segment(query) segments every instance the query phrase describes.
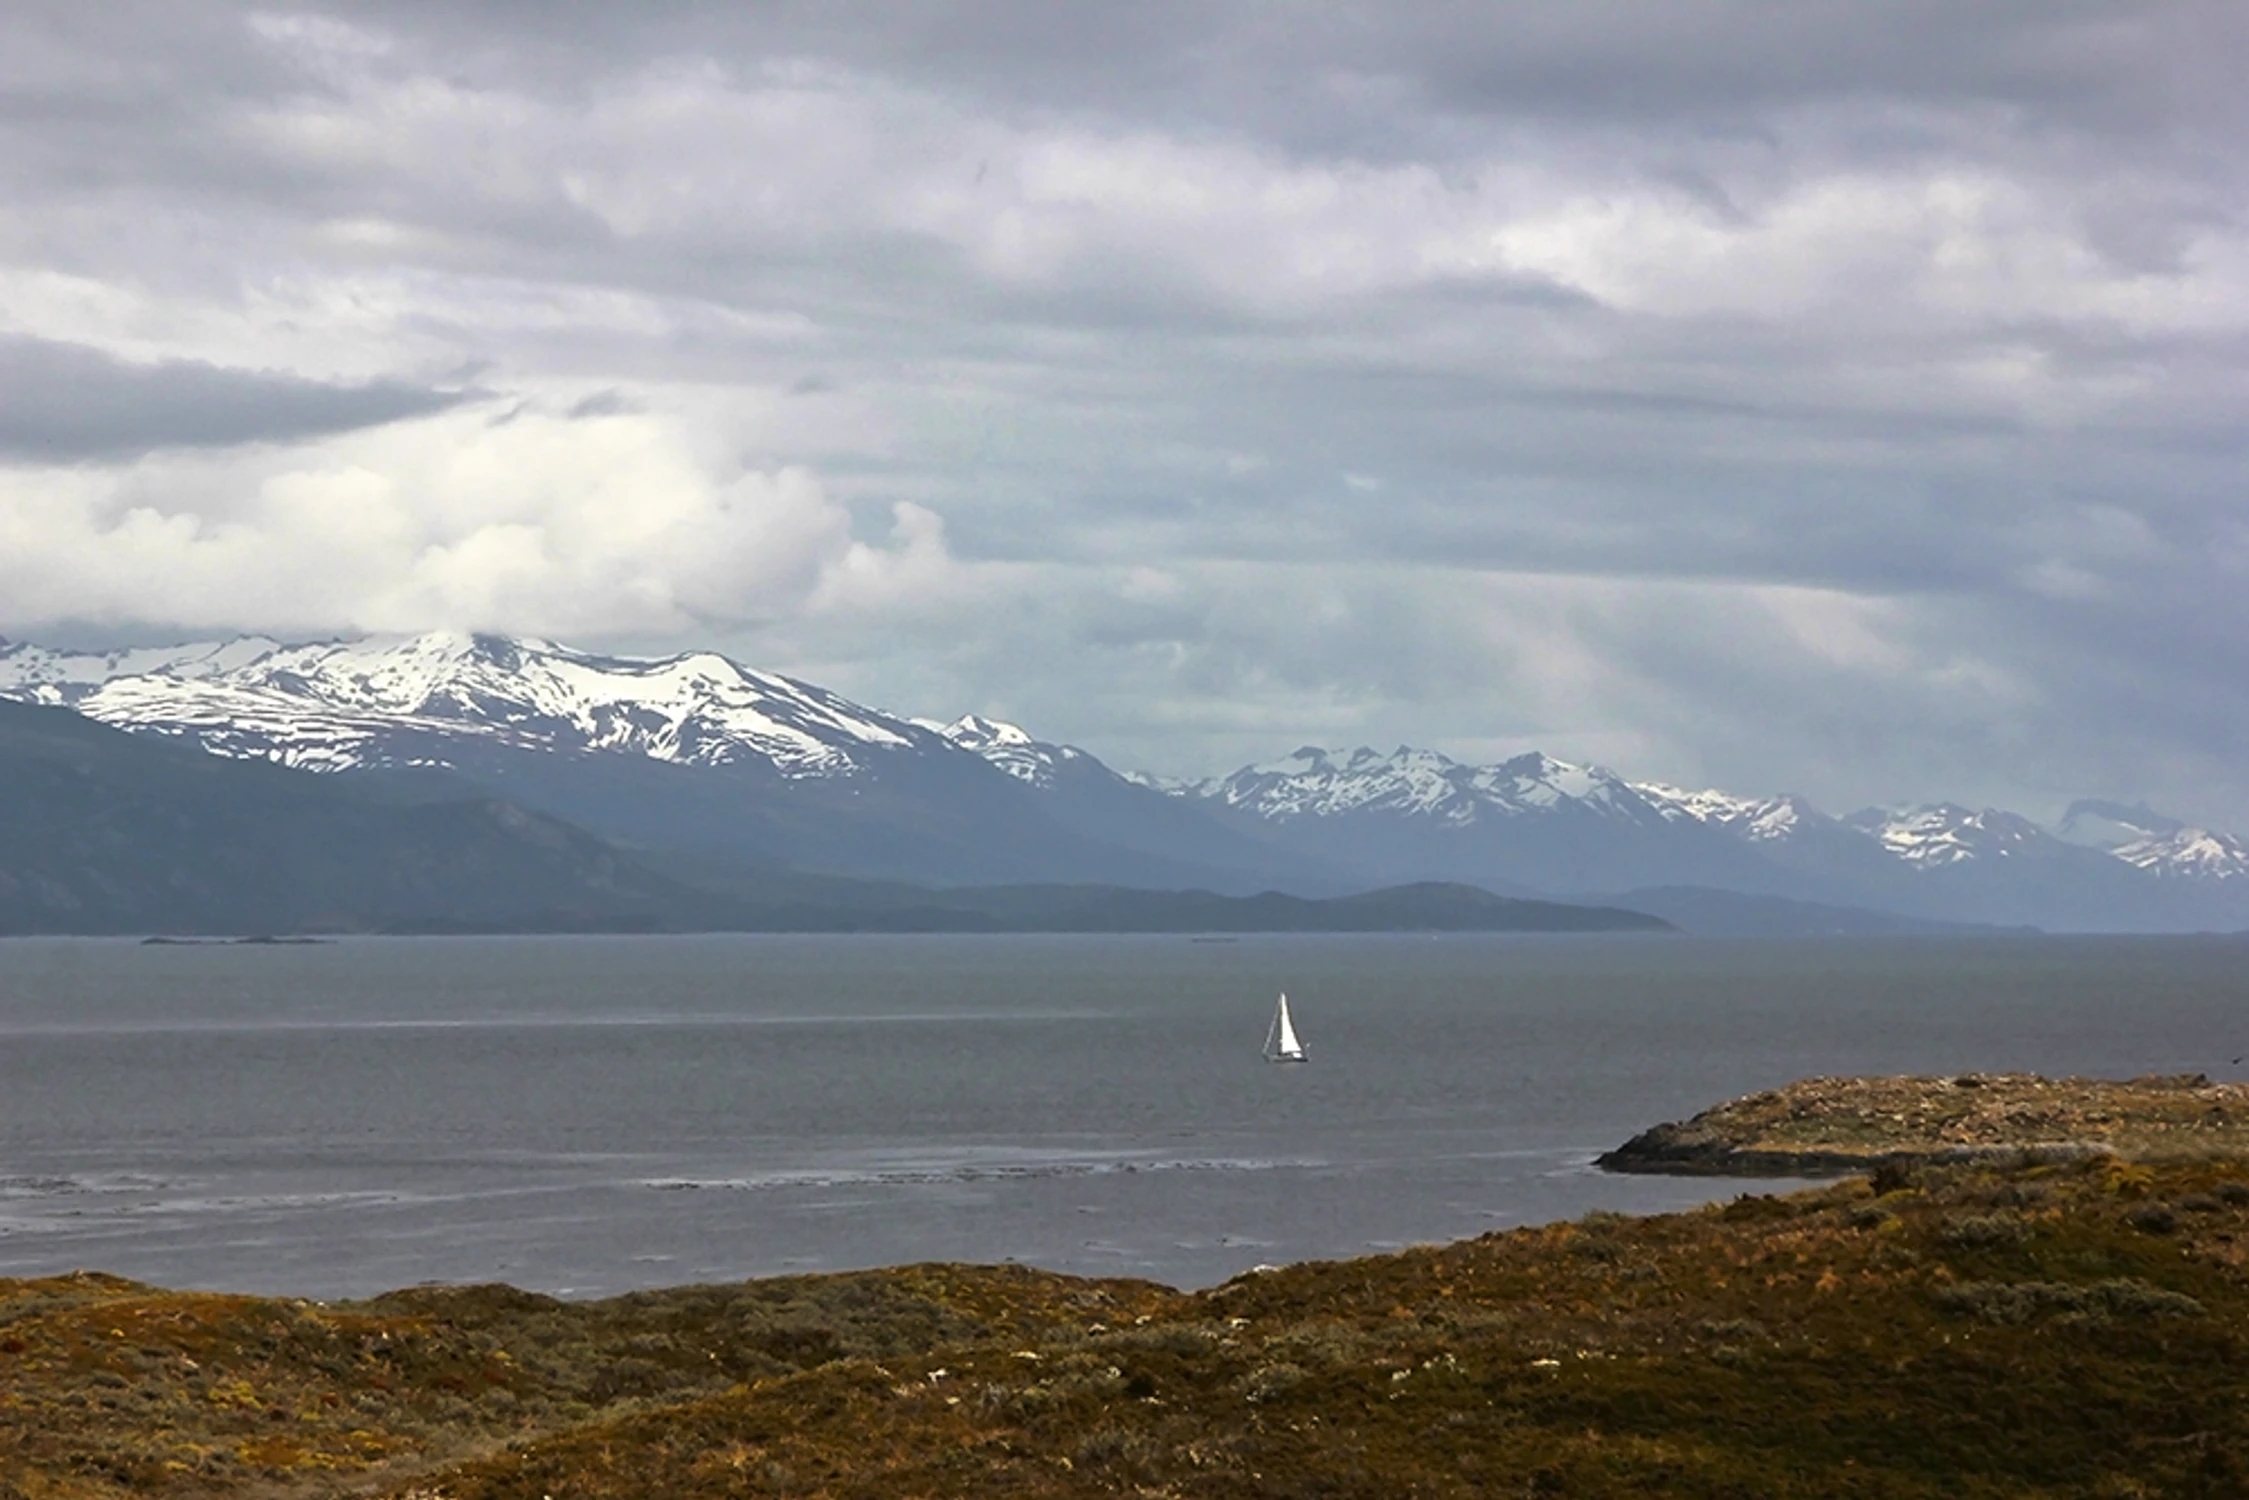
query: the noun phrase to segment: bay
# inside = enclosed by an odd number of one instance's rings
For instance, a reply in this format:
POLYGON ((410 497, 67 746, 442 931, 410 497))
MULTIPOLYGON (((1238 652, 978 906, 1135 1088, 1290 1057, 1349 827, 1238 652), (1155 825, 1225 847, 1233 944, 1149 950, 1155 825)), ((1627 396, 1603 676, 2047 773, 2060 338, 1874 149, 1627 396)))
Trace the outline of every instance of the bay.
POLYGON ((93 1268, 172 1285, 340 1298, 425 1281, 500 1281, 567 1294, 931 1259, 1005 1261, 1203 1286, 1261 1263, 1347 1256, 1609 1209, 1655 1212, 1774 1185, 1606 1176, 1590 1159, 1648 1124, 1802 1076, 1872 1072, 2242 1073, 2249 1042, 2249 943, 2239 938, 1980 938, 1727 942, 1672 937, 1248 936, 1244 937, 745 937, 361 939, 310 946, 150 946, 114 941, 18 939, 0 943, 0 1276, 93 1268), (1258 1057, 1275 994, 1285 988, 1313 1061, 1279 1068, 1258 1057))

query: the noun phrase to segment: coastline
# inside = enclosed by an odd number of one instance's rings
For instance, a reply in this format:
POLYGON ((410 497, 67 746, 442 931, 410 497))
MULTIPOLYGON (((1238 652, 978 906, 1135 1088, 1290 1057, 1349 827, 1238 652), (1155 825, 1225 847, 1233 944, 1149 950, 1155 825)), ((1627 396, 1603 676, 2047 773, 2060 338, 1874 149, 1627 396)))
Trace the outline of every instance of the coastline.
POLYGON ((1935 1164, 2047 1165, 2111 1155, 2132 1160, 2162 1160, 2230 1155, 2249 1159, 2249 1084, 2216 1084, 2200 1073, 2113 1080, 2011 1073, 1967 1075, 1812 1078, 1716 1105, 1682 1121, 1657 1124, 1597 1158, 1595 1165, 1610 1172, 1691 1176, 1816 1177, 1935 1164))
POLYGON ((929 1265, 682 1288, 575 1304, 499 1285, 418 1287, 352 1303, 163 1291, 93 1273, 0 1283, 0 1493, 36 1500, 227 1496, 487 1500, 544 1494, 593 1500, 785 1494, 882 1496, 1676 1494, 2238 1493, 2249 1476, 2249 1422, 2231 1373, 2249 1362, 2249 1163, 2216 1159, 2139 1165, 2109 1155, 2037 1165, 1923 1165, 1884 1192, 1864 1178, 1639 1220, 1609 1213, 1364 1258, 1262 1269, 1200 1292, 1000 1266, 929 1265))

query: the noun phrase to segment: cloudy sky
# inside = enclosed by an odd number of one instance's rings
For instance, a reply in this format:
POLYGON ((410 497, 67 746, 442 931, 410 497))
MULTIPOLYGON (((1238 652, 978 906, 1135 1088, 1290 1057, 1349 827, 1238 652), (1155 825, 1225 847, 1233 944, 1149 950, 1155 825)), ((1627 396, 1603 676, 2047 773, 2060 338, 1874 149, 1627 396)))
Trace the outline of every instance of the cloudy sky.
POLYGON ((2119 796, 2249 828, 2249 93, 2249 9, 2236 1, 1952 0, 980 3, 281 5, 17 0, 0 29, 0 632, 70 644, 489 627, 632 651, 707 644, 912 714, 999 713, 1132 768, 1207 773, 1307 744, 1418 743, 1481 759, 1535 747, 1649 778, 1808 794, 1830 809, 1947 796, 2050 813, 2075 795, 2119 796))

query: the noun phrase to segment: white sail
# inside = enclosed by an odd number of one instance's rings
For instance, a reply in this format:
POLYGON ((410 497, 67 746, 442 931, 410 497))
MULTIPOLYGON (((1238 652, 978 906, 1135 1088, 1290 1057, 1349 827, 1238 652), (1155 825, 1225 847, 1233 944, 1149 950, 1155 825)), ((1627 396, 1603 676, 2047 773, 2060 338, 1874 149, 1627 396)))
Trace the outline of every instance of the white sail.
POLYGON ((1293 1062, 1306 1060, 1307 1053, 1294 1031, 1289 1012, 1287 999, 1285 993, 1280 996, 1264 1049, 1264 1055, 1268 1061, 1293 1062))

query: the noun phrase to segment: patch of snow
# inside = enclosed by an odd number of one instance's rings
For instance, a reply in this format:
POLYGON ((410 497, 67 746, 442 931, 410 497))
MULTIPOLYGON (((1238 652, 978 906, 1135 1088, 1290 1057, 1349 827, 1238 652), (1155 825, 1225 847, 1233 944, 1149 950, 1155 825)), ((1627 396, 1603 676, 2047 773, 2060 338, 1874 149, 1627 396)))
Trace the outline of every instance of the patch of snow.
POLYGON ((1715 790, 1690 791, 1666 783, 1640 782, 1631 787, 1667 821, 1696 823, 1733 834, 1753 843, 1781 842, 1797 835, 1808 823, 1831 821, 1793 794, 1759 798, 1747 797, 1715 790))
POLYGON ((431 739, 482 739, 562 750, 636 754, 687 765, 766 764, 789 777, 853 775, 866 767, 870 753, 947 747, 942 736, 796 680, 755 671, 711 651, 654 659, 600 656, 537 639, 435 632, 418 636, 285 646, 258 639, 86 658, 11 646, 0 659, 0 694, 64 702, 117 727, 190 735, 212 750, 323 770, 392 763, 392 748, 411 743, 425 760, 431 739))
POLYGON ((1004 772, 1036 787, 1052 786, 1059 764, 1083 758, 1084 752, 1039 741, 1018 725, 968 714, 946 725, 915 720, 953 745, 977 755, 1004 772))
POLYGON ((1975 811, 1947 802, 1902 810, 1867 809, 1845 820, 1847 824, 1872 834, 1887 850, 1907 864, 1931 870, 1983 859, 2009 859, 2054 840, 2034 823, 2020 815, 1995 809, 1975 811))
POLYGON ((2249 843, 2232 836, 2192 827, 2181 826, 2167 833, 2148 835, 2109 850, 2116 858, 2164 878, 2204 882, 2227 882, 2249 878, 2249 843))
POLYGON ((1467 766, 1435 751, 1402 747, 1386 754, 1366 747, 1338 753, 1306 746, 1280 761, 1250 766, 1215 781, 1176 784, 1182 794, 1211 798, 1271 820, 1390 814, 1462 827, 1492 818, 1586 815, 1637 822, 1655 818, 1655 812, 1634 788, 1603 768, 1576 765, 1533 753, 1491 766, 1467 766))
POLYGON ((166 675, 189 679, 210 677, 235 669, 277 649, 279 643, 263 637, 244 637, 226 641, 190 643, 167 647, 134 647, 96 653, 58 651, 28 643, 0 643, 0 697, 30 698, 32 689, 46 688, 39 701, 73 704, 99 685, 121 678, 148 675, 166 675))

